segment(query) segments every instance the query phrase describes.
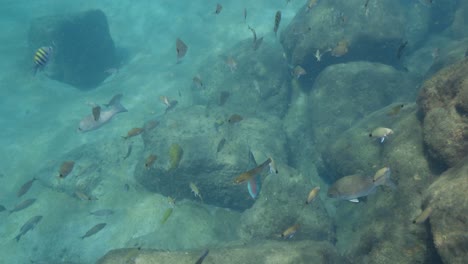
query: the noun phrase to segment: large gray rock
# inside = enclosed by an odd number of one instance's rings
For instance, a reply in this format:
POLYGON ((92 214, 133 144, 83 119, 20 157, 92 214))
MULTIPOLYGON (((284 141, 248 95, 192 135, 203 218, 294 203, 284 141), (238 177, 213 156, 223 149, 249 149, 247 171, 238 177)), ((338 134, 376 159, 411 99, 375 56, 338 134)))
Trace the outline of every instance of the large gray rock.
MULTIPOLYGON (((311 116, 316 142, 328 142, 333 141, 345 131, 351 127, 359 120, 373 112, 396 101, 407 101, 411 100, 415 97, 417 92, 414 80, 406 73, 400 72, 389 66, 377 63, 363 62, 351 62, 353 63, 339 64, 328 67, 318 76, 314 84, 309 100, 311 107, 311 116)), ((323 147, 327 144, 319 144, 323 147)))
POLYGON ((433 238, 433 242, 444 263, 452 263, 457 264, 466 263, 468 256, 468 196, 465 194, 468 189, 468 159, 466 158, 459 162, 456 166, 445 172, 432 184, 427 191, 425 201, 422 205, 423 209, 430 207, 432 208, 432 213, 429 217, 430 226, 433 238))
MULTIPOLYGON (((256 264, 260 263, 277 264, 293 263, 296 264, 308 264, 312 262, 321 263, 349 263, 344 258, 340 257, 336 250, 330 244, 325 242, 305 241, 298 242, 258 241, 258 242, 241 246, 237 245, 224 248, 211 249, 208 255, 203 262, 205 264, 224 263, 229 264, 256 264)), ((150 264, 192 264, 196 262, 203 250, 187 252, 165 252, 153 250, 131 248, 126 249, 119 249, 110 251, 97 262, 99 264, 125 264, 129 263, 150 264)))
POLYGON ((429 244, 430 236, 424 225, 413 225, 412 220, 419 214, 424 191, 434 179, 435 172, 431 170, 429 161, 425 158, 422 134, 422 129, 417 117, 415 104, 408 104, 395 116, 387 116, 392 107, 385 108, 366 117, 340 136, 338 140, 329 146, 328 150, 323 153, 329 179, 333 181, 344 176, 359 173, 371 176, 381 167, 388 166, 393 170, 391 177, 397 184, 397 189, 393 190, 387 187, 378 187, 376 193, 370 195, 358 204, 345 201, 331 200, 336 207, 336 214, 334 218, 336 224, 337 246, 340 251, 348 252, 348 256, 358 263, 425 263, 426 257, 431 253, 429 244), (394 130, 394 134, 385 140, 383 144, 368 136, 368 132, 379 126, 389 127, 394 130))
POLYGON ((95 88, 110 74, 105 71, 111 68, 117 67, 119 63, 115 51, 114 43, 110 35, 107 19, 104 13, 100 10, 93 10, 74 14, 55 16, 47 16, 35 19, 31 23, 28 35, 31 52, 33 52, 41 46, 52 46, 54 49, 47 72, 48 76, 53 79, 63 82, 84 90, 95 88))
POLYGON ((281 122, 274 115, 264 119, 258 119, 254 116, 243 115, 243 121, 233 124, 226 121, 232 113, 216 107, 209 108, 201 106, 193 106, 189 108, 175 109, 161 118, 158 128, 143 134, 143 138, 145 146, 145 157, 152 153, 157 155, 158 159, 153 167, 149 169, 145 168, 145 158, 143 157, 135 169, 135 177, 139 183, 149 190, 180 199, 184 198, 200 201, 200 199, 194 196, 189 187, 190 182, 197 184, 205 203, 238 210, 243 210, 250 207, 255 201, 249 196, 246 184, 237 185, 233 184, 233 179, 241 173, 253 168, 249 161, 249 148, 253 152, 258 163, 261 163, 271 156, 277 163, 284 163, 286 159, 285 135, 281 127, 281 122), (179 145, 183 153, 179 158, 169 153, 171 146, 179 145), (224 147, 218 152, 217 148, 223 137, 225 141, 224 147), (175 161, 179 159, 178 165, 171 168, 171 160, 175 161))

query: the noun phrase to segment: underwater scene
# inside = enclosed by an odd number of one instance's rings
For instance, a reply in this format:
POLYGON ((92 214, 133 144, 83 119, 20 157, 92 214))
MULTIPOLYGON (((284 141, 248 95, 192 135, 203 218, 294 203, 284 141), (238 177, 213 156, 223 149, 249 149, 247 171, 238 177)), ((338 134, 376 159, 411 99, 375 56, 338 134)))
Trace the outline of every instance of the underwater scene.
POLYGON ((413 264, 467 263, 468 249, 468 0, 220 0, 186 1, 164 0, 91 0, 75 1, 53 0, 2 0, 0 11, 0 128, 0 263, 69 264, 216 264, 404 263, 413 264))

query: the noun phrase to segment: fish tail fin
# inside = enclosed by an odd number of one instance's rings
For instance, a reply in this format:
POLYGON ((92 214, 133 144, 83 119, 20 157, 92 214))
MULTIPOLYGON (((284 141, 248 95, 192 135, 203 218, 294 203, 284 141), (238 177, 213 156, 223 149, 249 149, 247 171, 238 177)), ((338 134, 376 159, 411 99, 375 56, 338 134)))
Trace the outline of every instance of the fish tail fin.
POLYGON ((125 112, 129 112, 128 111, 119 101, 117 102, 116 102, 112 105, 111 106, 114 112, 115 111, 117 113, 125 112))

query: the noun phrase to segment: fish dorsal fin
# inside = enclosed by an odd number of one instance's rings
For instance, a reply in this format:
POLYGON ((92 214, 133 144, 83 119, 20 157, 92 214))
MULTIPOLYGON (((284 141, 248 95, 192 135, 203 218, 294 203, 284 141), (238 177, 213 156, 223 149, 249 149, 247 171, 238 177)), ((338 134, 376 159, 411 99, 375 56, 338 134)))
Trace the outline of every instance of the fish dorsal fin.
POLYGON ((355 203, 359 203, 359 201, 356 197, 355 199, 351 199, 348 201, 355 203))

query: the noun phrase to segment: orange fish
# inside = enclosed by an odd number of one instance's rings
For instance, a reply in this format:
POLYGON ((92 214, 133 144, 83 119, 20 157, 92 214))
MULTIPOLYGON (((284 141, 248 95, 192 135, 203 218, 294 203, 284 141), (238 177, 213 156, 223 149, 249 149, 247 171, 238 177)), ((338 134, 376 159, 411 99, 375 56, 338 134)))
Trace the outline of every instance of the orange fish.
POLYGON ((132 128, 129 132, 128 130, 127 136, 123 136, 124 139, 126 139, 136 136, 140 135, 144 130, 144 128, 132 128))
POLYGON ((320 187, 318 186, 314 188, 309 192, 307 199, 305 203, 308 204, 312 202, 317 196, 320 190, 320 187))
POLYGON ((294 224, 296 225, 291 226, 281 233, 281 237, 285 239, 289 239, 293 237, 297 232, 300 227, 300 225, 298 224, 294 224))
POLYGON ((242 173, 238 176, 235 178, 233 182, 236 184, 238 184, 242 183, 251 179, 256 175, 260 173, 263 169, 271 163, 271 158, 268 158, 265 162, 254 168, 246 172, 242 173))

